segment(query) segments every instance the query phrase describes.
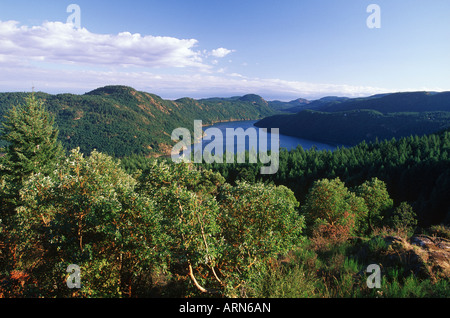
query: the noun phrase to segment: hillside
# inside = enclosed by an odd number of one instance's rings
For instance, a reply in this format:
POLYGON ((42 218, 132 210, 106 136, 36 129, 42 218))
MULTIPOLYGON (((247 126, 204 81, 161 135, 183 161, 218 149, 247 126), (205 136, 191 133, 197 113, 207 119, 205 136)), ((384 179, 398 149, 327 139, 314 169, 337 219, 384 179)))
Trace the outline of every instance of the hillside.
MULTIPOLYGON (((199 164, 174 163, 170 158, 149 158, 142 155, 132 155, 120 159, 96 151, 86 154, 76 149, 64 154, 56 137, 54 124, 34 94, 23 106, 15 109, 5 123, 5 137, 12 145, 0 159, 0 298, 170 298, 174 299, 217 298, 368 298, 449 297, 450 197, 448 193, 450 182, 450 129, 434 134, 340 148, 333 151, 305 150, 300 146, 290 151, 280 150, 277 173, 268 175, 259 173, 263 162, 244 164, 235 161, 226 165, 218 162, 199 164)), ((196 108, 226 109, 238 114, 237 104, 246 109, 264 109, 268 104, 257 95, 201 101, 185 98, 171 102, 124 87, 105 87, 81 96, 40 94, 53 108, 56 114, 67 113, 66 125, 92 119, 91 127, 121 123, 131 126, 136 107, 157 118, 165 118, 163 114, 196 112, 196 108)), ((357 110, 337 113, 304 112, 310 115, 356 117, 349 124, 368 116, 370 120, 357 128, 368 126, 377 119, 391 116, 372 110, 357 110)), ((404 121, 426 114, 429 121, 433 112, 421 113, 394 113, 404 121)), ((21 95, 5 95, 11 101, 21 95)))
POLYGON ((319 106, 317 110, 328 112, 338 112, 362 109, 372 109, 383 113, 406 112, 419 112, 442 111, 450 111, 450 92, 435 93, 431 92, 406 92, 402 93, 384 94, 371 96, 363 98, 356 98, 330 101, 319 106))
POLYGON ((311 101, 305 99, 299 98, 300 99, 293 100, 289 102, 284 102, 276 100, 275 101, 271 101, 269 102, 269 106, 278 111, 292 112, 296 112, 302 109, 309 108, 310 106, 311 101))
MULTIPOLYGON (((107 86, 93 90, 83 95, 65 94, 52 95, 40 92, 36 93, 37 97, 45 101, 47 109, 55 116, 55 120, 60 132, 60 138, 64 145, 68 149, 79 147, 83 153, 90 153, 93 149, 120 157, 132 154, 142 154, 155 156, 168 153, 172 147, 171 134, 174 129, 181 127, 192 130, 194 120, 202 120, 204 125, 212 124, 217 122, 239 120, 257 120, 275 113, 262 98, 256 95, 248 95, 232 99, 221 98, 205 100, 196 100, 189 98, 184 98, 176 100, 165 100, 156 95, 138 91, 130 87, 122 86, 107 86)), ((0 98, 0 118, 11 106, 23 102, 27 93, 1 93, 0 98)))
POLYGON ((326 112, 336 112, 349 111, 361 109, 372 109, 383 113, 404 112, 448 111, 450 111, 450 92, 444 92, 440 93, 432 92, 403 92, 399 93, 393 93, 379 94, 366 97, 352 98, 345 97, 329 96, 314 100, 308 100, 300 98, 289 102, 274 101, 270 101, 269 104, 273 109, 291 113, 297 113, 303 110, 314 110, 326 112))
POLYGON ((299 98, 288 102, 279 101, 277 100, 269 102, 269 106, 275 110, 288 113, 295 113, 299 112, 303 110, 317 110, 326 105, 333 105, 334 103, 338 103, 350 100, 350 98, 344 97, 331 96, 327 96, 320 99, 314 100, 308 100, 303 98, 299 98))
POLYGON ((440 93, 412 92, 410 93, 384 94, 372 96, 366 98, 321 100, 314 101, 308 104, 308 108, 295 114, 278 114, 259 121, 255 126, 267 128, 280 128, 280 132, 284 134, 323 142, 332 144, 355 145, 364 140, 370 142, 377 139, 381 140, 404 137, 412 135, 423 135, 433 133, 446 128, 450 126, 450 92, 440 93))

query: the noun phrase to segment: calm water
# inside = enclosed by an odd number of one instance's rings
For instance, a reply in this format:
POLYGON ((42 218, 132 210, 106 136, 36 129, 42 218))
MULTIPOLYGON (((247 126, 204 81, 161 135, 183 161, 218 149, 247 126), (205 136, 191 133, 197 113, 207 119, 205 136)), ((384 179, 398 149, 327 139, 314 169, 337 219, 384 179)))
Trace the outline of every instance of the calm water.
MULTIPOLYGON (((215 128, 220 130, 222 136, 223 149, 222 151, 215 146, 213 153, 220 154, 224 152, 227 146, 226 141, 226 129, 230 128, 237 132, 236 129, 241 128, 245 131, 250 128, 255 131, 258 139, 256 143, 258 146, 260 141, 259 128, 253 125, 258 121, 239 121, 237 122, 232 122, 220 123, 207 127, 203 127, 203 130, 206 131, 207 135, 202 141, 202 146, 204 150, 209 145, 209 151, 213 147, 213 143, 215 143, 215 137, 220 135, 214 133, 214 131, 209 131, 212 133, 208 135, 208 128, 215 128)), ((299 145, 300 145, 306 150, 310 149, 315 146, 319 150, 334 150, 338 147, 326 144, 325 144, 310 140, 279 134, 279 147, 289 150, 294 149, 299 145)), ((238 138, 234 137, 234 142, 230 143, 231 147, 234 146, 234 153, 238 153, 237 149, 251 150, 249 138, 240 138, 238 137, 246 134, 237 134, 238 138)), ((267 135, 267 149, 271 149, 271 140, 277 136, 271 133, 269 128, 267 135)))

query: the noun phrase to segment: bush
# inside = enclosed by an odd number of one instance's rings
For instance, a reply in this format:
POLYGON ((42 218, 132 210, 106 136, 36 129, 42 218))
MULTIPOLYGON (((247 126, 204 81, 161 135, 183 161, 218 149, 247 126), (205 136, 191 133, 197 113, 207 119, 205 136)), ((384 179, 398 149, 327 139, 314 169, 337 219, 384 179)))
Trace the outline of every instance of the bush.
POLYGON ((174 164, 156 161, 151 167, 143 172, 139 178, 139 192, 152 198, 162 212, 162 231, 168 235, 165 260, 172 272, 182 276, 189 276, 193 284, 202 292, 210 292, 228 295, 237 295, 239 288, 245 286, 260 267, 264 267, 265 262, 279 253, 286 253, 302 240, 303 218, 298 215, 298 203, 291 190, 282 186, 277 187, 268 185, 239 182, 234 186, 225 183, 220 174, 197 169, 191 164, 184 163, 174 164))
POLYGON ((17 209, 15 233, 18 238, 16 256, 18 263, 18 269, 28 273, 37 283, 37 290, 33 290, 34 296, 66 296, 74 292, 77 296, 104 297, 117 297, 123 295, 131 295, 134 283, 139 280, 140 275, 152 269, 156 264, 164 236, 159 227, 161 218, 152 200, 135 192, 136 181, 125 173, 111 157, 95 152, 87 159, 75 149, 66 160, 48 177, 38 174, 33 175, 25 184, 21 192, 22 206, 17 209), (71 264, 79 265, 84 277, 81 290, 70 291, 66 285, 66 268, 71 264))
POLYGON ((375 229, 373 228, 382 226, 382 222, 384 217, 383 213, 384 214, 388 211, 393 207, 393 201, 390 197, 385 183, 377 178, 374 178, 369 181, 364 182, 363 184, 357 187, 355 191, 358 196, 363 198, 368 208, 367 220, 364 221, 367 225, 367 230, 372 232, 375 229))
POLYGON ((333 180, 323 179, 314 183, 306 198, 305 203, 302 207, 302 211, 310 227, 310 233, 312 237, 319 238, 323 238, 331 242, 338 243, 345 240, 350 236, 362 232, 366 227, 368 210, 364 200, 348 190, 348 189, 340 179, 337 178, 333 180))
POLYGON ((411 206, 406 202, 402 202, 394 211, 392 217, 392 224, 395 228, 399 228, 406 229, 412 232, 413 232, 417 225, 418 224, 417 217, 411 206))
POLYGON ((153 199, 158 209, 162 213, 161 230, 167 237, 166 245, 159 248, 164 251, 163 260, 170 272, 176 276, 188 276, 197 287, 204 292, 222 288, 221 282, 216 271, 219 256, 223 254, 224 244, 221 234, 219 206, 215 198, 219 186, 224 183, 220 174, 207 171, 198 171, 190 164, 183 163, 177 164, 162 162, 154 162, 148 169, 144 170, 139 178, 139 193, 153 199))
POLYGON ((304 225, 304 218, 299 216, 297 211, 298 203, 291 190, 283 186, 278 187, 269 185, 259 184, 252 185, 245 182, 238 182, 235 187, 226 184, 221 188, 217 199, 221 207, 220 224, 226 248, 223 252, 221 260, 221 271, 226 272, 232 285, 236 286, 244 283, 247 277, 251 280, 252 267, 264 266, 267 260, 281 254, 286 254, 302 241, 302 232, 304 225))

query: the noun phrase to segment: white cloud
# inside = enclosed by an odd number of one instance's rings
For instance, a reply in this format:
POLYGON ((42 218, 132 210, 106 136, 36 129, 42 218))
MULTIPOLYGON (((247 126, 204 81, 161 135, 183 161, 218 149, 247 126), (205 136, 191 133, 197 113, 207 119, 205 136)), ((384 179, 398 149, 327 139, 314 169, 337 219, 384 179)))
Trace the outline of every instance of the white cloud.
POLYGON ((85 29, 75 29, 72 24, 66 24, 59 22, 45 22, 40 26, 21 26, 15 21, 0 21, 0 61, 14 62, 23 64, 24 61, 42 61, 54 63, 74 63, 87 65, 120 66, 126 65, 157 68, 162 67, 191 67, 208 68, 202 61, 200 52, 193 50, 198 43, 196 39, 179 39, 171 37, 165 37, 135 34, 124 32, 116 35, 92 33, 85 29))
POLYGON ((238 73, 231 73, 227 75, 230 75, 228 76, 237 77, 244 78, 244 76, 238 73))
POLYGON ((70 93, 81 94, 102 86, 111 85, 127 85, 139 90, 157 94, 164 98, 173 99, 184 97, 200 98, 215 96, 223 97, 253 93, 258 94, 267 99, 275 99, 290 100, 301 97, 311 99, 319 98, 324 96, 335 95, 353 97, 392 92, 391 90, 367 86, 360 86, 310 83, 275 79, 254 78, 235 73, 226 73, 224 68, 220 71, 225 73, 218 73, 190 72, 183 74, 164 74, 147 71, 99 70, 83 70, 66 68, 44 69, 38 67, 22 66, 0 66, 0 91, 30 91, 33 86, 36 90, 51 93, 70 93))
POLYGON ((217 48, 219 49, 212 50, 211 55, 218 58, 222 58, 236 51, 232 50, 231 50, 224 48, 217 48))
POLYGON ((30 91, 33 86, 38 90, 50 93, 83 93, 105 85, 128 85, 137 89, 157 94, 165 98, 194 97, 194 98, 254 93, 262 96, 267 99, 312 98, 330 95, 351 96, 364 96, 388 91, 383 89, 363 86, 317 84, 295 81, 249 77, 236 73, 228 73, 226 68, 213 69, 212 65, 218 65, 218 59, 235 52, 222 47, 211 51, 203 50, 196 50, 197 40, 134 34, 123 32, 116 35, 92 33, 85 29, 75 29, 72 24, 66 24, 58 22, 46 22, 39 26, 22 26, 16 21, 0 22, 0 91, 30 91), (161 68, 183 68, 183 72, 168 71, 155 71, 161 68), (206 62, 212 56, 212 61, 206 62))

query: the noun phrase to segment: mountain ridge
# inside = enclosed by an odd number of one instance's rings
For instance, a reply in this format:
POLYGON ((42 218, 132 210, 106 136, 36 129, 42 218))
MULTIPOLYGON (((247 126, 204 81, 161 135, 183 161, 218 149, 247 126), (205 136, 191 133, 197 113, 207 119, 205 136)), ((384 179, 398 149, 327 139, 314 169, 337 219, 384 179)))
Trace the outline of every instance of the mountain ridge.
POLYGON ((437 132, 450 127, 450 92, 418 92, 410 92, 379 94, 361 98, 327 97, 311 102, 304 106, 291 109, 285 109, 284 114, 279 114, 264 118, 254 126, 264 128, 279 128, 282 134, 334 144, 352 146, 364 141, 372 142, 373 141, 404 137, 412 135, 423 135, 437 132))
MULTIPOLYGON (((48 110, 55 115, 55 120, 60 132, 60 138, 67 149, 78 147, 85 153, 89 153, 94 149, 120 157, 131 154, 144 154, 148 156, 168 155, 174 143, 171 139, 171 132, 176 128, 192 129, 194 120, 202 120, 204 126, 222 122, 245 120, 259 120, 255 126, 265 128, 280 128, 280 133, 327 143, 352 146, 362 141, 373 141, 377 139, 388 139, 413 134, 425 134, 448 128, 450 120, 450 92, 412 92, 379 94, 366 97, 353 98, 333 96, 328 96, 315 100, 300 98, 288 102, 268 101, 256 94, 248 94, 241 96, 204 98, 200 99, 185 97, 172 100, 164 99, 156 94, 140 91, 126 85, 110 85, 97 88, 83 94, 50 94, 36 91, 36 96, 45 102, 48 110)), ((0 94, 0 118, 4 115, 9 107, 23 102, 28 93, 12 92, 0 94)))
POLYGON ((278 100, 268 102, 274 109, 289 113, 296 113, 307 109, 328 112, 349 111, 359 109, 373 109, 385 113, 391 112, 414 111, 450 111, 450 92, 418 91, 405 92, 383 93, 362 97, 326 96, 318 99, 310 100, 300 98, 287 102, 278 101, 278 100), (440 109, 426 109, 423 105, 432 105, 438 103, 446 105, 440 109), (396 108, 396 105, 409 105, 409 109, 404 109, 396 108), (365 104, 363 108, 361 104, 365 104))
MULTIPOLYGON (((35 92, 36 97, 44 101, 48 111, 54 115, 56 124, 60 132, 60 139, 67 150, 78 147, 83 153, 90 153, 93 149, 120 157, 131 154, 144 154, 148 156, 168 155, 174 143, 171 139, 171 134, 174 129, 181 128, 193 129, 194 120, 202 120, 205 125, 226 121, 245 120, 257 120, 276 113, 261 96, 253 95, 246 95, 234 100, 227 99, 213 100, 197 100, 188 97, 175 100, 166 100, 157 95, 137 90, 129 86, 117 85, 111 85, 98 88, 81 95, 64 93, 54 95, 42 92, 35 92)), ((11 106, 24 102, 29 93, 0 93, 0 121, 11 106)))

